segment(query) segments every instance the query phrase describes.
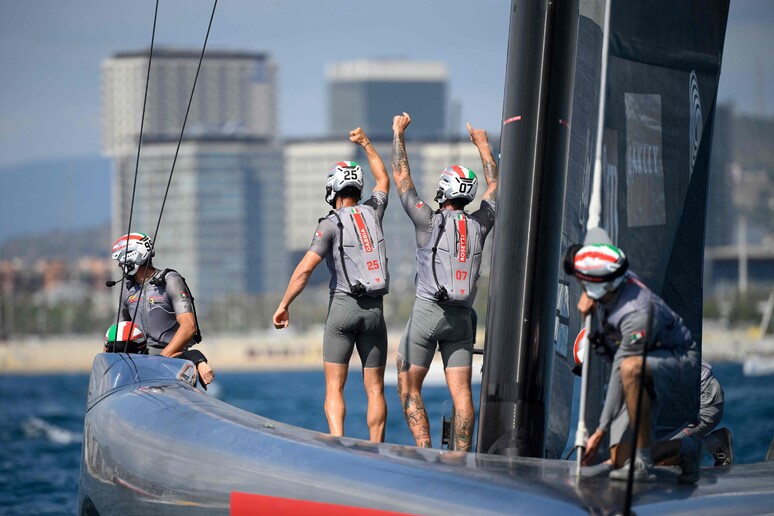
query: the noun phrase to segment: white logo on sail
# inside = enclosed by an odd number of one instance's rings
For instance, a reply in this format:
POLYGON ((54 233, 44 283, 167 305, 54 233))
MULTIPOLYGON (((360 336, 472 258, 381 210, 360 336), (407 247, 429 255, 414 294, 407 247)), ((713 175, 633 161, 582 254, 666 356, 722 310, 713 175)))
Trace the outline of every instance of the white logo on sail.
POLYGON ((689 96, 690 111, 689 144, 689 151, 691 156, 689 174, 689 178, 692 174, 701 140, 703 124, 701 108, 701 101, 697 78, 695 70, 690 73, 689 96))

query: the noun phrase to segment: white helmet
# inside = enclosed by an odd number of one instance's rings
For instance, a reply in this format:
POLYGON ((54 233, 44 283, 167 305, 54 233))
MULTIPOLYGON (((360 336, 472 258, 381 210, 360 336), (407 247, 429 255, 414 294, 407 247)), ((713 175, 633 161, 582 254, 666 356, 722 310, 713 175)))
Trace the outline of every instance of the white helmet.
POLYGON ((591 298, 597 300, 602 298, 605 294, 615 291, 622 283, 628 267, 628 260, 621 249, 609 244, 594 244, 581 247, 575 252, 572 261, 573 274, 579 279, 587 295, 591 298))
POLYGON ((335 207, 335 198, 338 192, 347 187, 355 187, 360 192, 362 192, 363 186, 363 173, 362 169, 358 163, 353 161, 342 161, 332 165, 328 173, 327 179, 325 201, 330 205, 335 207))
POLYGON ((112 325, 107 331, 105 335, 105 345, 104 350, 107 353, 120 352, 147 354, 147 345, 146 338, 144 334, 137 325, 128 321, 124 321, 112 325))
POLYGON ((471 170, 462 166, 452 166, 445 168, 439 179, 439 187, 435 199, 441 205, 445 202, 452 199, 461 199, 467 202, 471 201, 475 198, 478 182, 475 173, 471 170))
POLYGON ((121 237, 113 244, 112 251, 112 259, 118 261, 119 265, 127 275, 134 275, 149 259, 155 255, 152 239, 147 235, 143 233, 132 233, 121 237))

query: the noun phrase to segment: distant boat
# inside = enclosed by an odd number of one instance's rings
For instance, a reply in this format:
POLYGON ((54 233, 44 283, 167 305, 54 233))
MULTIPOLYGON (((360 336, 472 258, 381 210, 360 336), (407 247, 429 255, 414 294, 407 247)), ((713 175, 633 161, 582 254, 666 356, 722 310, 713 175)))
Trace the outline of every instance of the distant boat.
POLYGON ((774 355, 753 355, 744 359, 743 366, 743 372, 745 376, 759 376, 774 375, 774 355))
MULTIPOLYGON (((221 402, 194 387, 194 365, 180 360, 123 354, 99 354, 92 367, 85 419, 79 495, 79 514, 217 514, 224 513, 385 514, 611 514, 623 508, 626 487, 608 480, 608 465, 584 468, 580 479, 575 477, 575 463, 560 459, 569 433, 573 383, 571 343, 581 326, 574 304, 579 294, 577 283, 560 272, 562 254, 568 245, 581 241, 589 209, 604 4, 601 0, 543 1, 513 0, 504 104, 498 201, 476 454, 334 437, 272 421, 221 402)), ((603 214, 602 225, 629 256, 634 270, 686 321, 696 339, 701 341, 703 234, 712 127, 729 0, 617 0, 612 3, 607 99, 604 122, 603 214)), ((697 486, 676 484, 677 468, 657 467, 657 483, 634 485, 633 506, 637 513, 745 514, 771 510, 774 505, 774 461, 705 469, 697 486)), ((587 426, 595 425, 609 371, 597 360, 590 392, 587 426)))

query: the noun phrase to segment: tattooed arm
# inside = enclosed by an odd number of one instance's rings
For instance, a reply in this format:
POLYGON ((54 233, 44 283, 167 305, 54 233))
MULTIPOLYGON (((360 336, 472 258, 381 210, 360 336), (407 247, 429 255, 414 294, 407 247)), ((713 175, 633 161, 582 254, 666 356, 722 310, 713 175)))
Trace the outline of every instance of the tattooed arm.
POLYGON ((498 172, 498 168, 489 146, 486 131, 482 129, 475 129, 467 122, 467 128, 470 134, 471 140, 478 149, 482 162, 485 177, 488 187, 484 195, 483 199, 492 202, 496 201, 496 195, 498 172))
POLYGON ((410 123, 410 116, 405 112, 401 115, 396 115, 393 120, 393 133, 394 131, 392 154, 392 164, 393 176, 399 196, 414 187, 410 174, 408 161, 405 149, 404 134, 406 128, 410 123))

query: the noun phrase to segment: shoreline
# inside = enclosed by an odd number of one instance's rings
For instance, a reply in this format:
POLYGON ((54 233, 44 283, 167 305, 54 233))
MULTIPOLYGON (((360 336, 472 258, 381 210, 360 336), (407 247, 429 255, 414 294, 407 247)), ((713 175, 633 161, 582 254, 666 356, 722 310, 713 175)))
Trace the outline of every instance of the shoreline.
MULTIPOLYGON (((250 371, 322 369, 322 335, 318 328, 304 333, 279 332, 269 331, 246 335, 212 335, 196 347, 204 353, 215 370, 233 372, 250 371)), ((102 338, 89 335, 74 335, 55 337, 18 339, 0 342, 0 375, 6 374, 89 373, 94 356, 102 350, 102 338)), ((703 357, 712 362, 742 362, 756 356, 774 356, 774 336, 759 339, 750 331, 721 329, 705 324, 703 335, 703 357)), ((390 364, 394 364, 397 345, 402 333, 393 331, 389 333, 388 370, 390 364)), ((476 340, 480 343, 484 341, 484 332, 480 331, 476 340)), ((359 367, 357 356, 353 353, 353 366, 359 367)))

